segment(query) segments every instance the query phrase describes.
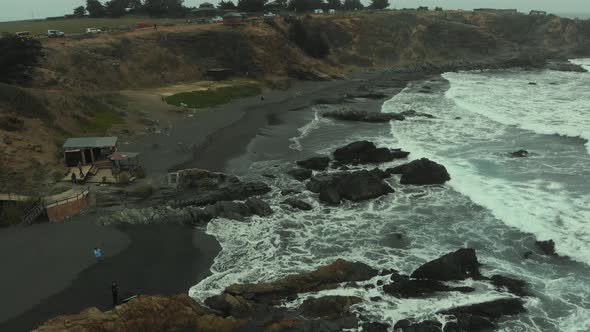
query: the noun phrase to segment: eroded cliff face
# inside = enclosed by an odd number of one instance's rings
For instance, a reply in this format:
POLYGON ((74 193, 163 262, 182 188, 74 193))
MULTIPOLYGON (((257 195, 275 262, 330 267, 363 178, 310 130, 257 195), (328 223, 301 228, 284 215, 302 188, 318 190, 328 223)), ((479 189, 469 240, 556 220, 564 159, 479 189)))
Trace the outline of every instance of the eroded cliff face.
POLYGON ((260 23, 239 28, 192 26, 157 32, 136 32, 84 40, 47 44, 47 56, 36 78, 36 86, 43 87, 99 88, 105 90, 159 86, 177 82, 203 79, 207 69, 222 67, 231 69, 239 76, 273 80, 281 78, 318 78, 318 72, 334 77, 343 73, 351 66, 407 66, 425 62, 440 65, 458 61, 491 61, 530 54, 552 57, 590 54, 590 22, 552 17, 462 12, 382 12, 384 13, 325 16, 302 18, 304 24, 320 31, 326 38, 331 50, 327 58, 319 59, 308 56, 289 38, 289 23, 277 18, 273 23, 260 23))

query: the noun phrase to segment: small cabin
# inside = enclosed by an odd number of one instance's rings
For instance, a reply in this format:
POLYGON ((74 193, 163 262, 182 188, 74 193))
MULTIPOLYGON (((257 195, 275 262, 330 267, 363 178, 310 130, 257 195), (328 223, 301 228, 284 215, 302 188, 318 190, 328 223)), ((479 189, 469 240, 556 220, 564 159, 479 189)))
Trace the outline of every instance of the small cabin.
POLYGON ((64 153, 64 160, 67 167, 75 167, 80 164, 83 165, 90 165, 99 161, 108 160, 108 156, 113 154, 117 149, 117 137, 79 137, 75 138, 68 138, 63 145, 64 153))

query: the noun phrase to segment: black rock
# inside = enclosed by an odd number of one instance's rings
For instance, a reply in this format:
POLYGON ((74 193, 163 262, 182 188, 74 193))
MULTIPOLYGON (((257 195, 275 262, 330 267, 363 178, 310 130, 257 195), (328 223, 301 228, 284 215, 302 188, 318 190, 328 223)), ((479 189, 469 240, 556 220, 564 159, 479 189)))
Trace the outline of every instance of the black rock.
POLYGON ((326 112, 322 114, 322 116, 335 119, 348 121, 369 122, 371 123, 388 122, 393 120, 402 121, 405 119, 403 115, 392 113, 369 112, 363 111, 337 111, 333 112, 326 112))
POLYGON ((196 195, 190 200, 174 202, 172 207, 203 206, 221 201, 243 200, 251 197, 265 194, 270 192, 271 188, 263 182, 243 182, 236 177, 220 173, 211 172, 200 169, 187 169, 178 172, 179 186, 186 187, 195 188, 197 191, 196 195))
POLYGON ((427 113, 419 112, 412 110, 407 110, 409 111, 404 111, 400 113, 402 115, 407 118, 408 117, 421 117, 430 118, 434 118, 436 117, 432 115, 427 113))
POLYGON ((325 296, 320 298, 316 298, 310 297, 303 302, 300 308, 305 316, 314 318, 335 319, 348 315, 351 315, 350 308, 353 305, 362 301, 362 299, 354 296, 325 296))
POLYGON ((340 204, 342 200, 338 191, 336 188, 337 187, 329 186, 321 189, 319 195, 319 200, 324 203, 335 206, 340 204))
POLYGON ((470 315, 482 317, 492 320, 496 320, 506 315, 514 315, 526 312, 526 310, 521 299, 513 298, 505 298, 482 303, 463 306, 450 309, 439 312, 439 313, 447 315, 455 315, 458 319, 460 315, 470 315))
POLYGON ((284 196, 292 194, 296 194, 301 193, 301 191, 293 189, 285 189, 280 192, 282 196, 284 196))
POLYGON ((401 298, 407 298, 420 297, 438 292, 452 291, 467 292, 472 292, 476 289, 469 287, 450 287, 437 280, 425 279, 402 279, 390 284, 383 286, 384 292, 390 295, 401 298))
POLYGON ((300 168, 290 170, 286 172, 295 179, 299 181, 302 181, 308 179, 312 176, 313 173, 310 169, 300 168))
POLYGON ((558 256, 558 255, 555 250, 555 244, 553 240, 547 240, 545 241, 536 241, 535 244, 541 250, 543 254, 550 256, 558 256))
POLYGON ((529 156, 529 152, 525 150, 517 150, 519 151, 512 152, 509 154, 513 157, 518 157, 522 158, 523 157, 527 157, 529 156))
POLYGON ((444 332, 477 332, 481 331, 482 332, 493 331, 496 325, 490 319, 475 315, 465 314, 455 314, 456 320, 449 322, 445 325, 444 332))
POLYGON ((399 159, 406 158, 409 154, 409 152, 398 150, 393 150, 386 148, 377 148, 374 143, 367 141, 357 141, 335 150, 333 154, 336 161, 346 164, 373 163, 379 163, 391 161, 395 159, 399 159))
POLYGON ((394 331, 397 332, 442 332, 442 324, 436 321, 424 321, 416 323, 406 319, 397 322, 394 326, 394 331))
POLYGON ((308 169, 317 170, 321 171, 326 169, 329 166, 330 162, 330 158, 328 157, 313 157, 305 160, 297 161, 297 165, 304 168, 308 169))
POLYGON ((308 182, 306 187, 311 191, 320 193, 320 201, 332 205, 338 205, 343 198, 355 202, 376 198, 389 193, 393 193, 393 189, 379 176, 375 172, 362 170, 351 172, 342 172, 316 175, 308 182))
POLYGON ((364 322, 360 325, 362 326, 362 331, 365 332, 388 332, 390 328, 390 325, 382 323, 376 322, 364 322))
POLYGON ((283 201, 282 204, 285 204, 297 209, 304 210, 309 211, 307 210, 312 210, 312 205, 306 202, 296 198, 290 197, 283 201))
POLYGON ((400 184, 426 185, 437 184, 443 184, 451 179, 449 174, 444 166, 423 157, 422 159, 416 160, 402 166, 399 166, 391 170, 397 172, 401 171, 402 175, 400 180, 400 184))
POLYGON ((272 214, 273 212, 272 208, 267 203, 262 200, 258 198, 251 198, 245 201, 246 205, 250 208, 251 213, 260 216, 268 216, 272 214))
POLYGON ((214 217, 226 218, 236 220, 241 220, 252 215, 252 212, 250 207, 244 203, 235 202, 231 201, 221 201, 211 205, 206 206, 204 209, 205 213, 206 213, 214 217))
POLYGON ((445 255, 432 261, 428 262, 420 267, 412 273, 411 277, 418 279, 431 279, 443 281, 458 280, 463 280, 469 278, 477 278, 481 277, 479 270, 480 264, 476 256, 475 250, 471 248, 463 248, 445 255))
POLYGON ((499 289, 506 289, 510 292, 516 295, 521 296, 528 296, 527 283, 524 281, 500 275, 494 275, 491 278, 491 283, 499 289))

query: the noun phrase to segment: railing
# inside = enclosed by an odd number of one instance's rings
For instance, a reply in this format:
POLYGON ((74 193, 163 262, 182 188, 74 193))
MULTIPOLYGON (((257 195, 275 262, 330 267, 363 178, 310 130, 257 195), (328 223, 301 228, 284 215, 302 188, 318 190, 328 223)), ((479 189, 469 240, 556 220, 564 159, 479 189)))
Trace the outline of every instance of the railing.
POLYGON ((30 209, 23 215, 22 222, 24 224, 30 224, 37 218, 38 218, 41 213, 45 210, 45 206, 44 202, 41 198, 38 203, 30 209))
POLYGON ((89 194, 90 190, 90 187, 86 187, 84 190, 77 194, 69 197, 53 201, 49 203, 42 199, 37 203, 23 215, 22 220, 22 224, 28 225, 31 224, 34 220, 38 218, 41 213, 49 207, 57 206, 59 205, 68 203, 72 201, 76 201, 85 196, 89 194))
POLYGON ((90 193, 90 187, 86 187, 84 190, 77 194, 69 197, 57 200, 54 201, 49 203, 47 201, 45 204, 45 208, 59 205, 71 202, 72 201, 76 201, 80 199, 80 197, 82 197, 90 193))

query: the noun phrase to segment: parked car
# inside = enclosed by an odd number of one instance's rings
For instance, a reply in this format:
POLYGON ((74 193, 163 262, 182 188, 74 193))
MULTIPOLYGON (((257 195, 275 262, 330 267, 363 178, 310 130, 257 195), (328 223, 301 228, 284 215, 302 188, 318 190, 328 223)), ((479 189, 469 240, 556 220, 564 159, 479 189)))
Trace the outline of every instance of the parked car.
POLYGON ((86 28, 85 32, 89 34, 96 34, 101 33, 101 30, 97 28, 86 28))
POLYGON ((269 13, 265 13, 264 16, 265 17, 273 17, 277 16, 277 15, 271 12, 267 12, 269 13))
POLYGON ((215 23, 219 23, 223 21, 223 18, 219 16, 217 16, 213 18, 212 17, 211 22, 215 23))
POLYGON ((14 34, 18 37, 23 38, 33 38, 33 36, 31 32, 27 31, 22 31, 21 32, 17 32, 14 34))
POLYGON ((321 9, 315 9, 314 12, 316 14, 322 14, 325 12, 321 9))
POLYGON ((51 37, 55 37, 59 38, 61 37, 65 37, 65 33, 63 31, 57 30, 48 30, 47 32, 47 36, 51 38, 51 37))

